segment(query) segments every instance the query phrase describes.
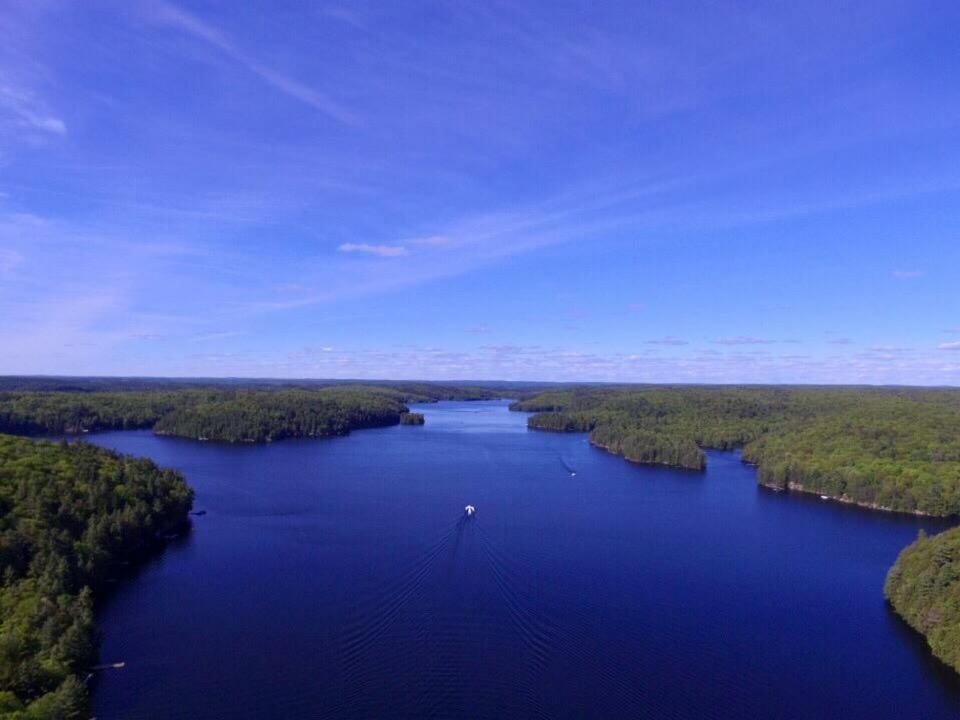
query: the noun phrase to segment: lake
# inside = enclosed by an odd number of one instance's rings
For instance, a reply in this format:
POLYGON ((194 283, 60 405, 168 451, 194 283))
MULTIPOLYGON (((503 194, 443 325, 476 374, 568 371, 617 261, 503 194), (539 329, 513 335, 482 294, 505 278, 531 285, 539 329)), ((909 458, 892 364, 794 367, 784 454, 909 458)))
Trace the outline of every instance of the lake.
POLYGON ((196 492, 194 529, 118 585, 98 613, 103 662, 126 661, 125 669, 102 673, 94 687, 93 706, 98 720, 356 718, 392 717, 543 718, 956 718, 960 708, 959 684, 885 604, 881 590, 888 567, 922 527, 933 533, 947 526, 937 521, 867 511, 807 496, 778 494, 757 487, 754 470, 732 453, 710 452, 706 473, 636 466, 588 445, 586 435, 528 432, 525 414, 508 412, 506 402, 442 403, 415 407, 427 424, 358 431, 344 438, 235 446, 153 436, 149 431, 91 434, 89 441, 181 469, 196 492), (477 506, 476 516, 464 518, 466 504, 477 506))

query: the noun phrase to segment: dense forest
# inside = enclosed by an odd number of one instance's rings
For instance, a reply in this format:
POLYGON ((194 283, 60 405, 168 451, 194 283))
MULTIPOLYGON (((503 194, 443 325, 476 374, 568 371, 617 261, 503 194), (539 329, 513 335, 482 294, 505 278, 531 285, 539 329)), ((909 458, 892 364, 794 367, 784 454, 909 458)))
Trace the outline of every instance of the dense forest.
POLYGON ((292 390, 240 392, 178 407, 160 417, 153 427, 155 433, 207 440, 238 442, 261 442, 290 438, 317 437, 343 435, 355 429, 399 424, 402 414, 408 410, 401 394, 392 391, 346 388, 333 388, 316 391, 292 390))
POLYGON ((0 718, 7 720, 64 720, 86 717, 87 693, 84 676, 96 660, 97 653, 92 612, 94 595, 126 562, 157 544, 165 533, 185 522, 192 503, 192 493, 178 472, 158 468, 150 461, 125 457, 84 444, 50 443, 0 435, 0 700, 0 718))
POLYGON ((743 448, 744 460, 757 464, 760 483, 778 489, 804 490, 871 507, 942 516, 960 514, 960 391, 912 389, 761 387, 685 387, 580 388, 549 391, 512 404, 512 409, 534 412, 528 422, 533 429, 590 433, 591 442, 634 461, 700 469, 706 464, 701 448, 743 448))
MULTIPOLYGON (((165 378, 54 376, 0 376, 0 392, 69 392, 76 393, 185 390, 190 389, 215 390, 241 390, 316 389, 328 387, 369 386, 370 382, 355 380, 244 378, 165 378)), ((468 384, 430 381, 378 381, 374 383, 376 387, 393 389, 402 393, 440 400, 481 400, 502 397, 517 397, 559 386, 555 383, 541 383, 498 381, 468 384)))
POLYGON ((198 439, 234 442, 260 442, 292 437, 312 437, 342 435, 354 429, 398 424, 409 402, 433 402, 443 399, 486 399, 497 396, 495 391, 482 388, 424 384, 399 384, 388 386, 368 386, 356 384, 340 384, 318 388, 228 389, 222 387, 179 389, 115 391, 13 391, 0 393, 0 432, 25 435, 79 433, 101 430, 151 428, 158 433, 198 439))
POLYGON ((903 550, 888 575, 884 590, 887 598, 894 609, 910 626, 925 635, 932 653, 960 673, 960 528, 955 528, 932 537, 922 534, 918 540, 903 550))
POLYGON ((424 425, 425 421, 425 417, 422 413, 406 412, 401 414, 400 419, 400 424, 405 425, 424 425))

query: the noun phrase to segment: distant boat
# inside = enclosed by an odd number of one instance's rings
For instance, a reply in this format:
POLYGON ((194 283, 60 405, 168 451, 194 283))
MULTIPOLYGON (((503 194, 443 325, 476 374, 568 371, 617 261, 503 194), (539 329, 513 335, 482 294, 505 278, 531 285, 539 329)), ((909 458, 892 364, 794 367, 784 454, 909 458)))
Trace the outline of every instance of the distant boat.
POLYGON ((471 516, 476 512, 476 508, 472 505, 467 505, 465 508, 465 513, 467 517, 471 516))
POLYGON ((576 476, 576 472, 575 471, 571 471, 570 475, 572 476, 570 477, 576 476))
POLYGON ((830 497, 826 495, 822 495, 819 497, 823 500, 828 500, 829 498, 830 497))

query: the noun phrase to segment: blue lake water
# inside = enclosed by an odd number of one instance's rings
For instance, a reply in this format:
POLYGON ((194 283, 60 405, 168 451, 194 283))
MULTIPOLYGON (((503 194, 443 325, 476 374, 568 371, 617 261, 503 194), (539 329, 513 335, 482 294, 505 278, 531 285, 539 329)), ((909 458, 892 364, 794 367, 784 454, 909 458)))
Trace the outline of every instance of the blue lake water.
POLYGON ((584 436, 532 432, 501 402, 422 405, 427 425, 359 431, 345 438, 244 446, 199 443, 138 432, 98 433, 89 441, 181 469, 197 492, 193 531, 123 582, 99 611, 103 661, 126 661, 125 669, 103 673, 93 689, 98 720, 448 717, 587 718, 956 718, 960 709, 959 685, 885 605, 881 590, 887 568, 923 526, 932 533, 946 526, 933 521, 866 511, 805 496, 777 494, 757 488, 754 471, 731 453, 710 453, 705 474, 636 466, 589 446, 584 436), (478 507, 473 519, 462 516, 467 502, 478 507))

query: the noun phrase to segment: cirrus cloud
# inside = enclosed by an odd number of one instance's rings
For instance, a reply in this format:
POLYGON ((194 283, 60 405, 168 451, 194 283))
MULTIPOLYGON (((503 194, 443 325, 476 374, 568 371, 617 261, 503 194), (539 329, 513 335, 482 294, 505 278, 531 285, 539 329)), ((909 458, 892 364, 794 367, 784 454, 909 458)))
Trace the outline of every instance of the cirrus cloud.
POLYGON ((726 337, 715 340, 715 344, 731 346, 744 345, 756 345, 773 344, 773 340, 744 336, 738 336, 734 337, 726 337))
POLYGON ((645 344, 651 345, 680 346, 687 345, 690 343, 685 340, 671 336, 667 336, 662 338, 656 339, 646 340, 645 344))
POLYGON ((398 257, 407 255, 408 251, 405 246, 393 245, 377 245, 365 243, 344 243, 338 246, 338 251, 345 253, 355 253, 368 254, 383 257, 398 257))

